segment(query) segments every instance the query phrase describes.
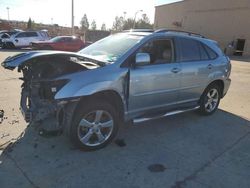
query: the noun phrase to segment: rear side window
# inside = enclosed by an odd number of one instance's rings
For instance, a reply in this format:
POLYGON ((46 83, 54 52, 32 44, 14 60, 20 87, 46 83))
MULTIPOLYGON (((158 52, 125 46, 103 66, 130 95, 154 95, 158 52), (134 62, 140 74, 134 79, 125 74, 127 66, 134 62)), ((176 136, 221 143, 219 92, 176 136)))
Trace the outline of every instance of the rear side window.
POLYGON ((180 41, 180 60, 183 61, 197 61, 201 60, 200 53, 200 46, 198 42, 196 41, 195 40, 182 38, 180 41))
POLYGON ((206 51, 209 56, 210 59, 216 59, 217 58, 217 54, 210 48, 206 45, 203 45, 203 47, 204 47, 206 51))
POLYGON ((201 60, 209 60, 210 59, 207 52, 206 51, 204 47, 201 43, 199 43, 200 55, 201 60))
POLYGON ((66 39, 65 37, 65 42, 72 42, 72 38, 68 37, 66 39))
POLYGON ((15 37, 18 38, 27 37, 27 33, 25 32, 21 33, 20 33, 15 37))
POLYGON ((37 37, 38 36, 36 32, 30 32, 26 33, 27 37, 37 37))

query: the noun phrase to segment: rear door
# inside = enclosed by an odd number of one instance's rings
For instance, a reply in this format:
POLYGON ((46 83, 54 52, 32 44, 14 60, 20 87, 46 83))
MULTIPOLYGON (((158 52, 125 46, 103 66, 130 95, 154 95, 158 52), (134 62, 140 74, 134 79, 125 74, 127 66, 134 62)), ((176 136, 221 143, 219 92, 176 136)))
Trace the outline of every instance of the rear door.
POLYGON ((40 39, 40 38, 37 33, 38 32, 27 32, 27 36, 28 36, 26 39, 27 46, 31 45, 31 42, 39 41, 40 39))
POLYGON ((151 61, 150 64, 142 66, 136 66, 130 70, 130 76, 129 99, 129 111, 133 114, 155 109, 165 109, 172 106, 178 101, 178 97, 180 84, 180 65, 175 62, 174 51, 174 44, 172 39, 158 39, 149 42, 142 47, 137 53, 146 53, 150 54, 151 61), (164 54, 167 49, 168 53, 166 58, 164 54))
POLYGON ((212 73, 213 69, 213 59, 210 58, 203 44, 199 41, 194 39, 184 38, 180 38, 177 40, 178 48, 178 60, 182 69, 181 74, 180 99, 179 97, 180 103, 197 102, 199 99, 203 91, 209 82, 210 78, 210 74, 212 73))

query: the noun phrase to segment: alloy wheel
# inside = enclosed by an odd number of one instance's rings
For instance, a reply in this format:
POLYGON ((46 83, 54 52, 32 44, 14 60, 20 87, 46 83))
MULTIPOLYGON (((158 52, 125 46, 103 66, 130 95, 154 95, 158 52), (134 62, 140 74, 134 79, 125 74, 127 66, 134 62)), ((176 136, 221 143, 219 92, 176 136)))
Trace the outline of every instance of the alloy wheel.
POLYGON ((207 93, 205 105, 205 110, 208 112, 212 112, 217 106, 219 99, 219 94, 217 90, 217 89, 214 88, 212 89, 207 93))
POLYGON ((85 145, 90 146, 97 146, 103 143, 107 140, 108 140, 112 133, 114 126, 114 122, 113 118, 109 112, 102 110, 97 110, 89 113, 84 116, 80 121, 78 127, 78 137, 81 142, 85 145))

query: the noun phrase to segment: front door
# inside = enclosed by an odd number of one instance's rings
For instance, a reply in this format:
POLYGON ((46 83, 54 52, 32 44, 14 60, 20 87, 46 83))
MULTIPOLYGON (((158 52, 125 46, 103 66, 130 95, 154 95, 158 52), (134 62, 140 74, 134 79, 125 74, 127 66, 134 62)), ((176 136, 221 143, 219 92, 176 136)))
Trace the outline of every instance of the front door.
POLYGON ((27 46, 28 42, 27 41, 27 37, 28 37, 26 32, 22 32, 16 35, 18 36, 15 37, 13 42, 16 47, 18 47, 27 46))
POLYGON ((175 63, 174 52, 174 48, 172 40, 168 39, 157 40, 151 41, 144 45, 137 53, 148 53, 151 59, 150 64, 144 65, 135 65, 130 71, 129 103, 129 112, 133 114, 143 112, 150 110, 159 109, 164 109, 170 107, 175 104, 178 100, 179 89, 180 85, 180 65, 177 63, 175 63))

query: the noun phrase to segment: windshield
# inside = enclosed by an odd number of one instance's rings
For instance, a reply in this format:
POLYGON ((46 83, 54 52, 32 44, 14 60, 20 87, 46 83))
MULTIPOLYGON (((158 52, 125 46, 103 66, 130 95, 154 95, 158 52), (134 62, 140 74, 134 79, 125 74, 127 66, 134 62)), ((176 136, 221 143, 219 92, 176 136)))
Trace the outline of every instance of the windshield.
POLYGON ((101 40, 87 47, 80 51, 78 52, 80 53, 87 56, 91 56, 95 59, 105 62, 110 63, 114 62, 120 57, 126 53, 126 52, 143 38, 143 36, 129 34, 127 33, 121 33, 113 35, 112 35, 101 40))

